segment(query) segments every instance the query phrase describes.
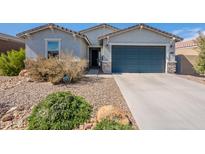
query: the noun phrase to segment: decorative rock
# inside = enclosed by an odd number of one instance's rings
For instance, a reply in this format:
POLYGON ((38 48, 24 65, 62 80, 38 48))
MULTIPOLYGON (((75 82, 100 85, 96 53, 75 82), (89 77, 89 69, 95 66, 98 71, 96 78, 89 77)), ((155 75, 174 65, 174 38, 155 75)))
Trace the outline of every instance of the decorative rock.
POLYGON ((19 106, 15 109, 18 111, 22 111, 26 108, 22 105, 19 106))
POLYGON ((84 125, 84 130, 87 130, 92 128, 93 124, 92 123, 88 123, 84 125))
POLYGON ((167 72, 172 74, 176 72, 176 62, 168 62, 167 65, 167 72))
POLYGON ((2 122, 10 121, 14 119, 14 116, 11 114, 7 114, 2 117, 2 122))
POLYGON ((6 113, 10 113, 16 110, 17 108, 18 107, 13 107, 9 109, 6 113))
POLYGON ((19 76, 23 77, 27 77, 28 75, 28 71, 25 69, 23 70, 19 73, 19 76))
POLYGON ((91 118, 90 121, 91 123, 95 123, 96 122, 96 118, 91 118))
POLYGON ((13 117, 14 115, 15 119, 19 119, 20 117, 21 111, 14 110, 16 111, 13 112, 13 117))
POLYGON ((12 125, 12 123, 8 123, 5 127, 5 128, 2 129, 4 130, 11 129, 12 125))
POLYGON ((94 123, 93 124, 91 129, 94 129, 95 128, 97 123, 96 122, 94 123))
POLYGON ((26 78, 26 81, 29 82, 34 82, 31 78, 27 77, 29 78, 26 78))
POLYGON ((80 125, 79 128, 80 130, 84 130, 84 125, 80 125))
POLYGON ((121 116, 121 111, 117 108, 111 105, 107 105, 102 107, 98 110, 97 115, 97 120, 98 122, 102 120, 102 119, 109 118, 115 116, 121 116))
POLYGON ((118 120, 120 124, 121 124, 125 125, 130 124, 130 120, 129 120, 128 116, 119 109, 111 105, 107 105, 102 107, 98 110, 97 115, 97 121, 99 122, 104 119, 106 118, 118 120))
POLYGON ((122 118, 119 122, 123 125, 127 125, 130 124, 130 119, 129 121, 128 117, 126 117, 122 118))
POLYGON ((22 83, 22 81, 18 81, 16 85, 14 86, 16 86, 22 83))

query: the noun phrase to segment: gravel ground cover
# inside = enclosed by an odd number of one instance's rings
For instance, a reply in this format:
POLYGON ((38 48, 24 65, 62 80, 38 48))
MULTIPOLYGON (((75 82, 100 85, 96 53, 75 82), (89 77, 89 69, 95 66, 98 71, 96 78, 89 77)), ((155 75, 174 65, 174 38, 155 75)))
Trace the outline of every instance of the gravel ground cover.
POLYGON ((93 117, 94 117, 98 108, 104 105, 113 105, 119 107, 127 113, 130 119, 136 128, 137 127, 131 114, 124 99, 123 98, 119 89, 113 78, 106 78, 86 77, 77 83, 65 85, 53 85, 47 82, 27 82, 26 78, 20 77, 2 77, 1 75, 0 80, 0 129, 25 129, 27 126, 27 121, 26 119, 30 113, 33 106, 37 104, 41 100, 51 93, 59 91, 71 91, 73 94, 78 95, 83 97, 92 104, 94 108, 93 117), (13 111, 15 109, 14 116, 9 116, 9 113, 13 111), (2 119, 6 113, 9 117, 2 119))

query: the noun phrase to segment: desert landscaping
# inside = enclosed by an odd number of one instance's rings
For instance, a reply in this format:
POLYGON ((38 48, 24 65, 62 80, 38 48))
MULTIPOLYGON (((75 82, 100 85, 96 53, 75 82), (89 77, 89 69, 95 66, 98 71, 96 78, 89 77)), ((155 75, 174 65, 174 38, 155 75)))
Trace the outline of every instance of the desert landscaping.
MULTIPOLYGON (((101 107, 107 105, 112 105, 122 110, 126 113, 133 124, 135 123, 125 101, 122 96, 113 78, 104 78, 86 77, 77 83, 65 85, 66 84, 54 85, 48 82, 32 82, 28 81, 28 78, 18 76, 14 77, 5 77, 1 76, 0 79, 0 117, 1 121, 0 126, 1 129, 27 129, 27 118, 31 112, 32 107, 36 105, 41 100, 51 93, 61 91, 69 91, 76 95, 82 96, 93 105, 93 111, 91 120, 95 119, 97 110, 101 107)), ((85 129, 82 127, 81 125, 81 129, 85 129)))

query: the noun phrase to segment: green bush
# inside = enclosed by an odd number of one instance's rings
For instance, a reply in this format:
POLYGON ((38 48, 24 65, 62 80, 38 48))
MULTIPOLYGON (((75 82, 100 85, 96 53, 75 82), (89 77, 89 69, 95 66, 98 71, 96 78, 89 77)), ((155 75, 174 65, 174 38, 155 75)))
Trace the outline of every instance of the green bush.
POLYGON ((114 120, 107 119, 103 119, 103 120, 97 123, 95 128, 93 129, 98 130, 131 130, 134 128, 130 125, 123 125, 118 122, 114 120))
POLYGON ((0 56, 0 71, 1 75, 12 76, 18 75, 21 70, 24 69, 25 51, 24 49, 20 49, 19 51, 13 50, 9 51, 5 54, 6 53, 2 53, 0 56))
POLYGON ((42 101, 33 109, 31 114, 28 118, 29 126, 28 124, 28 129, 35 130, 64 130, 69 129, 67 130, 73 129, 79 127, 79 125, 84 123, 85 122, 90 119, 92 111, 92 106, 83 98, 79 96, 75 96, 73 95, 69 92, 58 92, 49 95, 42 101))
POLYGON ((200 33, 198 38, 197 39, 197 45, 199 50, 199 54, 197 59, 196 64, 194 67, 195 71, 199 74, 201 75, 205 75, 205 35, 201 33, 200 33))

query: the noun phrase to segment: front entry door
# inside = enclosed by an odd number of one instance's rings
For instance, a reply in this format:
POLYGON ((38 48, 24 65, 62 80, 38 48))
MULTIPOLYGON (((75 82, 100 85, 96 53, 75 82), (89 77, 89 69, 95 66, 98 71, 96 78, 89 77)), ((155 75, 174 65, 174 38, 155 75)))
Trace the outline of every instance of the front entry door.
POLYGON ((97 67, 98 65, 98 50, 92 50, 92 66, 97 67))

